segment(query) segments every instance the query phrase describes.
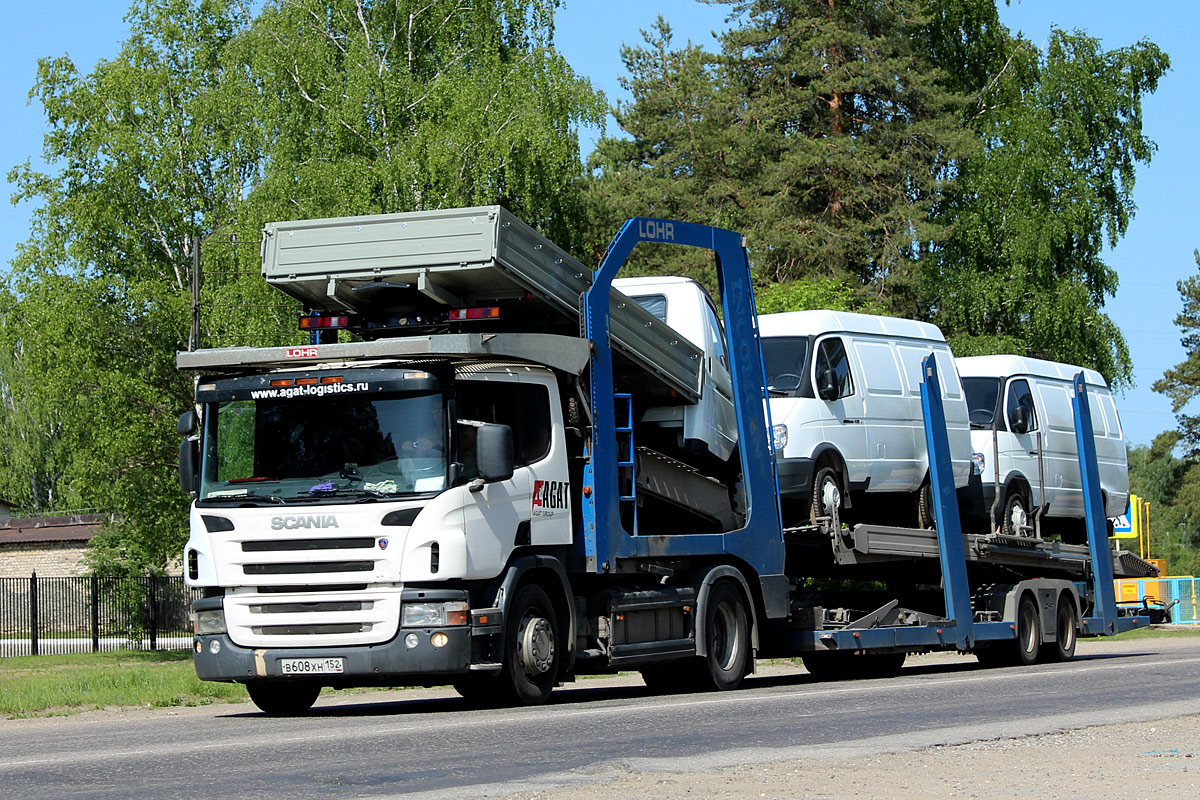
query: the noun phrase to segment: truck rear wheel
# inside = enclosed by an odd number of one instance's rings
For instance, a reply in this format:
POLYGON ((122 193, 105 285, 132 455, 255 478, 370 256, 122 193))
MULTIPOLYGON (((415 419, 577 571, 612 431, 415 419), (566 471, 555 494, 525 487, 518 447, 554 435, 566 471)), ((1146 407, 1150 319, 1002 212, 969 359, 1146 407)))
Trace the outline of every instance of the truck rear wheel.
POLYGON ((722 580, 713 585, 705 607, 706 654, 703 658, 703 672, 705 687, 726 690, 737 688, 748 671, 750 662, 749 627, 747 612, 740 592, 729 580, 722 580))
POLYGON ((497 689, 517 705, 535 705, 543 703, 548 697, 557 681, 561 654, 557 618, 552 604, 544 589, 534 584, 529 584, 519 590, 509 610, 505 636, 505 658, 497 689))
POLYGON ((975 654, 982 665, 988 667, 1015 666, 1026 666, 1034 664, 1038 660, 1040 649, 1040 616, 1038 606, 1031 595, 1025 594, 1017 605, 1017 617, 1015 622, 1016 640, 1004 640, 987 643, 976 648, 975 654))
POLYGON ((246 687, 251 699, 258 708, 269 716, 276 717, 300 716, 309 711, 320 694, 321 686, 317 683, 293 681, 264 681, 247 683, 246 687))
POLYGON ((1070 661, 1074 658, 1077 640, 1074 605, 1066 593, 1059 597, 1056 610, 1056 640, 1052 648, 1048 648, 1044 655, 1047 661, 1060 662, 1070 661))

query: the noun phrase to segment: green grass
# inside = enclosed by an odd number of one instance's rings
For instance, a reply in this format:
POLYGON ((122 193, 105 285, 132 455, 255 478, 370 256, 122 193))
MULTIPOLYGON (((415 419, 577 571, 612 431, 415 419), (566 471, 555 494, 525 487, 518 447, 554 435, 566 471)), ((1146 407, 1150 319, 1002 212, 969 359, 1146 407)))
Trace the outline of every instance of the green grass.
POLYGON ((6 718, 65 714, 108 708, 133 707, 171 707, 246 700, 246 691, 241 685, 200 681, 196 676, 189 651, 156 652, 117 651, 106 653, 0 658, 0 717, 6 718))
MULTIPOLYGON (((1132 630, 1106 638, 1116 640, 1142 639, 1153 638, 1177 638, 1200 637, 1200 626, 1195 626, 1194 630, 1181 629, 1166 630, 1162 629, 1140 628, 1132 630)), ((1094 641, 1104 641, 1103 637, 1094 641)))

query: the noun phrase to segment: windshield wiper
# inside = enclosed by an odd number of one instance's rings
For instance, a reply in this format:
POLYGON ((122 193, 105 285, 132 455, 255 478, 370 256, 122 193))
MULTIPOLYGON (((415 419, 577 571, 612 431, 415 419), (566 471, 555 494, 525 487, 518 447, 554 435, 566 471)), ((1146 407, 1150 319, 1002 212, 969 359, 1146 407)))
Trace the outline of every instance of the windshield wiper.
POLYGON ((248 494, 228 495, 220 495, 202 498, 201 501, 207 503, 211 502, 216 503, 227 503, 247 501, 267 501, 268 503, 283 504, 287 504, 287 501, 281 496, 272 494, 268 494, 246 493, 248 494))

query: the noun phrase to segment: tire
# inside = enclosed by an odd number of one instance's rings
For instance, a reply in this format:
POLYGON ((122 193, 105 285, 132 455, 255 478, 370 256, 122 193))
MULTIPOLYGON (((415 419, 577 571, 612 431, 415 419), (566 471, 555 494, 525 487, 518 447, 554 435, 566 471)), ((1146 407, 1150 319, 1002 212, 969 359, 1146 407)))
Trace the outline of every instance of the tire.
POLYGON ((1000 532, 1005 535, 1028 536, 1033 536, 1034 532, 1030 526, 1030 504, 1020 487, 1010 486, 1006 491, 1004 504, 1001 509, 1000 532))
POLYGON ((537 705, 545 702, 557 682, 559 667, 561 660, 561 646, 557 616, 549 597, 540 586, 529 584, 520 589, 510 607, 505 635, 504 664, 497 682, 498 698, 516 705, 537 705))
POLYGON ((1065 662, 1073 660, 1075 653, 1077 641, 1074 604, 1067 593, 1059 597, 1056 610, 1056 640, 1053 647, 1047 647, 1044 652, 1045 660, 1051 662, 1065 662))
POLYGON ((309 711, 319 696, 322 687, 318 684, 305 681, 264 681, 247 683, 246 687, 251 699, 257 707, 267 715, 273 717, 289 717, 302 716, 309 711))
POLYGON ((828 517, 831 530, 840 530, 843 507, 842 492, 842 486, 839 474, 833 467, 822 466, 815 473, 811 495, 810 524, 818 525, 820 518, 828 517))
POLYGON ((1016 628, 1017 637, 1014 646, 1014 655, 1013 664, 1021 666, 1028 666, 1037 662, 1040 649, 1040 617, 1038 605, 1031 595, 1026 594, 1021 599, 1018 605, 1016 628))
POLYGON ((1005 640, 986 643, 975 648, 974 653, 982 666, 988 667, 1028 666, 1038 662, 1040 650, 1040 618, 1038 606, 1031 595, 1025 594, 1018 603, 1015 640, 1005 640))
POLYGON ((917 494, 917 528, 928 530, 936 529, 935 508, 930 479, 927 477, 920 487, 917 494))
POLYGON ((749 625, 747 612, 741 593, 730 580, 722 580, 713 585, 706 602, 704 623, 705 629, 706 655, 702 657, 701 684, 705 689, 728 690, 735 689, 749 671, 751 663, 749 625))

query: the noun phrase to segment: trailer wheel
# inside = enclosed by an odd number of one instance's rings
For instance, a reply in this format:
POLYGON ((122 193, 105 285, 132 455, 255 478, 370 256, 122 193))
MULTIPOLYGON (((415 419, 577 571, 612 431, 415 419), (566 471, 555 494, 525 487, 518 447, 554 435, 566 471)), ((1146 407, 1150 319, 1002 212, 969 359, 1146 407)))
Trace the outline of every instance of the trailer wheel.
POLYGON ((1010 486, 1006 493, 1000 523, 1000 532, 1005 535, 1034 536, 1033 530, 1029 527, 1030 505, 1019 486, 1010 486))
POLYGON ((498 688, 501 693, 519 705, 535 705, 543 703, 548 697, 556 683, 561 655, 556 614, 551 602, 543 589, 535 584, 528 584, 520 590, 513 601, 508 617, 511 621, 505 633, 505 657, 498 688))
POLYGON ((1027 594, 1022 597, 1018 607, 1014 661, 1015 665, 1028 666, 1034 664, 1038 659, 1040 647, 1040 616, 1038 606, 1031 595, 1027 594))
POLYGON ((1077 641, 1077 633, 1075 621, 1074 603, 1069 599, 1069 595, 1063 594, 1059 598, 1056 610, 1056 639, 1055 646, 1046 653, 1046 661, 1064 662, 1073 660, 1077 641))
POLYGON ((704 623, 705 627, 707 651, 700 664, 700 683, 705 688, 728 690, 737 688, 748 671, 750 662, 749 629, 747 612, 740 592, 729 580, 722 580, 713 585, 706 604, 704 623))
POLYGON ((290 681, 261 681, 247 683, 246 687, 251 699, 260 710, 272 717, 290 717, 303 715, 309 711, 318 697, 322 687, 317 683, 290 681))
POLYGON ((810 522, 814 525, 818 524, 820 518, 828 517, 831 530, 838 531, 841 527, 841 517, 843 505, 841 482, 839 474, 833 467, 823 466, 818 469, 814 478, 810 514, 810 522))

